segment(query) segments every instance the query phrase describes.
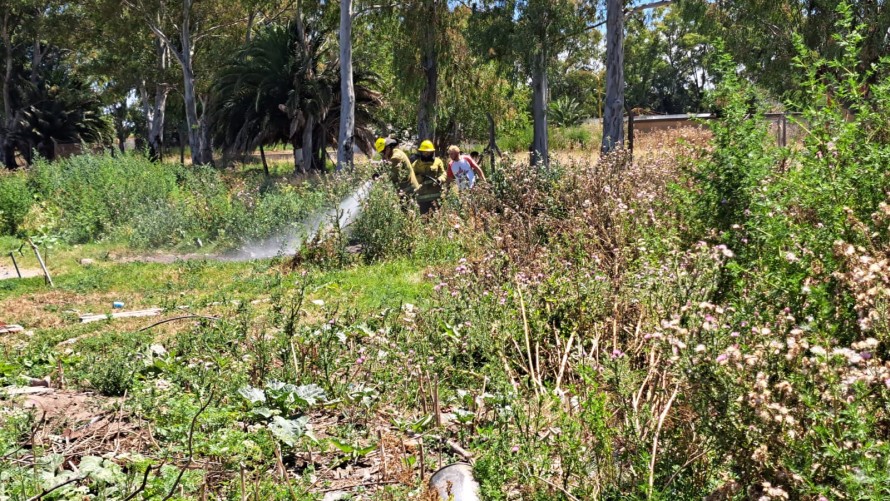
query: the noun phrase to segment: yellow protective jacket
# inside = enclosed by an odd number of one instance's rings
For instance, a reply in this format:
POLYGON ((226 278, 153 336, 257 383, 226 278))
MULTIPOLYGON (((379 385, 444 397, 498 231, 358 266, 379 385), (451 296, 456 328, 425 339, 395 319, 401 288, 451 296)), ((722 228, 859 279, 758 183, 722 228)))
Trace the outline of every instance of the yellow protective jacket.
POLYGON ((435 200, 441 197, 444 188, 447 180, 447 173, 444 164, 440 158, 435 158, 431 161, 424 161, 420 159, 416 160, 413 165, 413 170, 417 179, 421 184, 416 197, 418 201, 426 201, 435 200))
POLYGON ((392 157, 388 160, 391 164, 390 173, 390 179, 396 189, 408 195, 412 195, 419 189, 421 185, 416 176, 409 158, 405 152, 400 149, 396 148, 393 151, 392 157))

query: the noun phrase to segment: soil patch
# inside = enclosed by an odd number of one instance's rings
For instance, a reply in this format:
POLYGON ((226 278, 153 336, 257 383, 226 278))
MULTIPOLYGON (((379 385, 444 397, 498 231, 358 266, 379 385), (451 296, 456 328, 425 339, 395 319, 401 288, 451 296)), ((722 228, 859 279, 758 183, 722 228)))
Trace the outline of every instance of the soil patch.
MULTIPOLYGON (((17 279, 19 277, 15 269, 12 265, 0 264, 0 280, 17 279)), ((21 274, 21 278, 29 278, 42 276, 42 272, 40 269, 26 268, 20 267, 19 270, 21 274)))
POLYGON ((43 445, 64 456, 68 460, 77 460, 84 455, 101 455, 112 451, 147 452, 151 447, 151 438, 145 426, 120 409, 121 399, 105 397, 89 392, 58 389, 47 387, 7 387, 0 390, 0 411, 19 409, 29 410, 35 414, 35 423, 27 446, 43 445))
POLYGON ((170 254, 161 253, 157 254, 124 256, 116 256, 110 255, 109 257, 112 261, 120 263, 143 263, 166 264, 173 264, 179 261, 208 260, 220 260, 219 256, 208 254, 189 253, 185 254, 170 254))

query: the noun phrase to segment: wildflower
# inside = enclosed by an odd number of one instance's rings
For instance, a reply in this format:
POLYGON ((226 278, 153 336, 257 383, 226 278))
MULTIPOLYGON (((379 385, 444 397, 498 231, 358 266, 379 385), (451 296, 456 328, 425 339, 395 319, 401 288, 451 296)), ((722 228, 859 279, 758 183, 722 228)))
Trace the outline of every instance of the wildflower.
POLYGON ((730 333, 730 335, 731 337, 736 338, 740 336, 740 333, 738 331, 734 331, 730 333))
POLYGON ((614 359, 622 357, 624 354, 622 351, 616 348, 617 349, 613 349, 611 356, 612 359, 614 359))
POLYGON ((825 349, 820 346, 816 345, 817 346, 812 346, 809 351, 815 355, 820 356, 824 356, 828 353, 825 349))
POLYGON ((720 364, 725 364, 728 360, 728 356, 725 354, 721 354, 716 357, 716 362, 720 364))
POLYGON ((360 356, 356 361, 356 365, 361 365, 365 362, 366 358, 364 356, 360 356))
POLYGON ((512 454, 513 453, 517 453, 519 451, 519 447, 518 445, 514 445, 511 449, 512 454))
POLYGON ((705 345, 701 344, 698 344, 695 348, 695 352, 700 353, 706 351, 706 349, 705 345))

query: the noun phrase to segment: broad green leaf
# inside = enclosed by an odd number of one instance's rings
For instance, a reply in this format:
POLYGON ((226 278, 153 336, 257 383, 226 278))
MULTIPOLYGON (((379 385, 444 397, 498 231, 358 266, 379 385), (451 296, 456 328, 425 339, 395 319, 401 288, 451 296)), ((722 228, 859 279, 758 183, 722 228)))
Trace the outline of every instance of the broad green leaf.
POLYGON ((253 386, 246 386, 238 390, 238 394, 246 400, 252 404, 264 403, 266 402, 266 398, 265 394, 262 389, 251 387, 253 386))
POLYGON ((352 454, 356 449, 354 446, 348 443, 342 442, 335 438, 330 439, 330 443, 342 452, 346 454, 352 454))
POLYGON ((268 426, 270 433, 282 442, 292 447, 296 445, 299 439, 307 432, 308 416, 303 416, 294 420, 285 419, 280 416, 274 416, 268 426))
POLYGON ((85 456, 80 460, 79 468, 82 473, 97 481, 109 484, 115 484, 123 479, 124 475, 119 465, 112 461, 94 456, 85 456))
POLYGON ((316 384, 298 386, 296 389, 296 397, 309 406, 315 406, 318 402, 326 400, 326 396, 324 390, 316 384))

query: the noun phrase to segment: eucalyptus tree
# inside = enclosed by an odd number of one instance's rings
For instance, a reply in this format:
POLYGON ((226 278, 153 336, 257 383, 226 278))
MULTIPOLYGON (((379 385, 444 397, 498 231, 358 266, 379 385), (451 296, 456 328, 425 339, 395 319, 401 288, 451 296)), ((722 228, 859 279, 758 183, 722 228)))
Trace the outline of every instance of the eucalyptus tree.
POLYGON ((626 108, 632 110, 641 108, 659 113, 683 113, 700 111, 705 92, 715 73, 712 69, 715 53, 714 44, 705 33, 704 18, 675 7, 653 10, 650 15, 636 15, 627 21, 625 48, 625 70, 626 108))
POLYGON ((573 48, 573 40, 590 30, 596 18, 597 1, 592 0, 494 0, 485 3, 482 9, 478 10, 474 24, 478 26, 475 44, 479 52, 499 61, 507 68, 529 78, 532 86, 533 140, 531 147, 531 163, 549 165, 548 111, 549 89, 548 71, 553 60, 573 48))
POLYGON ((240 3, 221 0, 206 0, 199 2, 195 0, 124 0, 123 5, 138 15, 180 67, 182 75, 182 86, 180 90, 184 101, 192 163, 196 165, 212 163, 212 146, 209 135, 206 94, 199 95, 197 83, 195 62, 199 47, 205 45, 211 40, 217 41, 227 30, 246 25, 247 17, 246 11, 240 3), (199 117, 198 108, 199 100, 202 105, 202 112, 199 117))
POLYGON ((624 58, 625 19, 628 15, 671 4, 672 0, 656 1, 630 7, 628 0, 606 0, 606 86, 604 106, 603 123, 602 152, 607 153, 617 148, 623 147, 624 137, 625 89, 624 58))
POLYGON ((340 0, 340 27, 339 32, 340 62, 340 80, 341 84, 340 93, 341 98, 338 143, 337 168, 351 167, 353 163, 353 138, 355 123, 355 93, 353 85, 352 33, 353 17, 352 0, 340 0))
POLYGON ((404 0, 389 7, 380 9, 381 14, 394 16, 396 21, 392 35, 392 70, 396 77, 394 82, 396 91, 416 98, 416 124, 418 137, 435 140, 437 127, 436 121, 440 89, 439 83, 443 66, 448 64, 451 46, 448 38, 451 18, 448 0, 404 0))
MULTIPOLYGON (((705 16, 710 36, 724 40, 726 49, 740 66, 746 76, 779 97, 790 97, 797 92, 797 79, 792 70, 794 58, 798 56, 794 37, 800 37, 805 48, 831 60, 841 55, 846 49, 828 34, 835 32, 835 25, 846 18, 841 9, 849 10, 852 24, 861 28, 862 40, 858 47, 859 65, 857 69, 865 74, 881 59, 890 54, 890 2, 883 0, 789 0, 778 2, 768 2, 756 0, 742 0, 714 2, 707 0, 683 0, 678 3, 685 9, 694 9, 705 16)), ((876 84, 889 76, 885 74, 871 72, 866 80, 866 85, 876 84)))

